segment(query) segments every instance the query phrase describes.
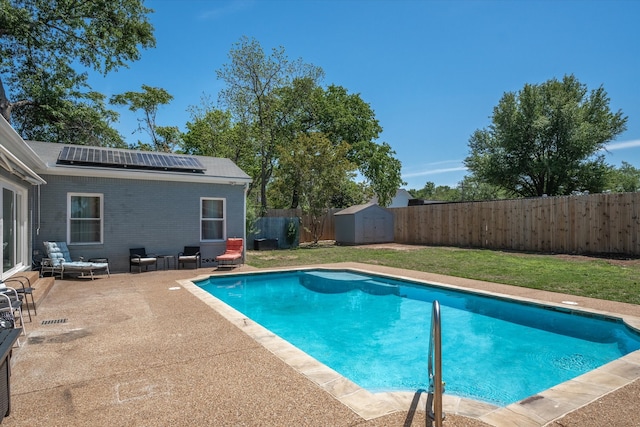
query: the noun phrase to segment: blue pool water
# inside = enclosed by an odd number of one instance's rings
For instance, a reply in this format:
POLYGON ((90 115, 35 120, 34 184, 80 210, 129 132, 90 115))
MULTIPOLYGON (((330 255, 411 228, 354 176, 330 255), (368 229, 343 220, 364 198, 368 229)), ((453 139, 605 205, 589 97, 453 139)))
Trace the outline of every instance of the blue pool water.
POLYGON ((445 393, 484 401, 503 406, 520 400, 594 369, 640 348, 640 335, 617 320, 525 304, 410 282, 345 271, 305 270, 301 271, 213 277, 195 284, 362 387, 372 391, 414 391, 428 387, 427 360, 432 301, 438 300, 441 308, 442 332, 443 377, 446 384, 445 393))

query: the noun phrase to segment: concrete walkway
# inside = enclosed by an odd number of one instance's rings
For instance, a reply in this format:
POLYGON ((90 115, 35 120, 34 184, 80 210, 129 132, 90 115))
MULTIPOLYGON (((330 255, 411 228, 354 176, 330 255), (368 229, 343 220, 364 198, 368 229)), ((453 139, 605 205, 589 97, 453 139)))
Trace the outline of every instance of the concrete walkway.
MULTIPOLYGON (((99 276, 96 280, 78 279, 57 280, 32 323, 26 323, 27 338, 13 354, 11 384, 12 388, 11 415, 4 419, 4 426, 424 426, 426 422, 423 402, 416 404, 411 395, 404 399, 405 410, 385 410, 375 419, 360 415, 339 398, 340 393, 332 393, 274 353, 212 307, 186 279, 213 274, 224 274, 209 267, 196 270, 178 270, 99 276)), ((580 405, 560 422, 555 422, 564 412, 553 415, 550 426, 639 426, 640 355, 635 354, 612 372, 601 374, 609 384, 600 395, 580 396, 580 405)), ((569 296, 415 272, 356 264, 341 264, 337 267, 351 267, 421 279, 560 303, 569 296)), ((542 425, 515 411, 514 417, 492 418, 491 411, 474 419, 450 407, 444 426, 542 425)), ((583 307, 624 314, 630 318, 640 315, 638 306, 571 297, 583 307)), ((539 410, 542 419, 549 416, 544 397, 521 411, 539 410)), ((373 399, 370 406, 379 408, 380 400, 373 399)), ((252 270, 244 265, 232 272, 252 270)))

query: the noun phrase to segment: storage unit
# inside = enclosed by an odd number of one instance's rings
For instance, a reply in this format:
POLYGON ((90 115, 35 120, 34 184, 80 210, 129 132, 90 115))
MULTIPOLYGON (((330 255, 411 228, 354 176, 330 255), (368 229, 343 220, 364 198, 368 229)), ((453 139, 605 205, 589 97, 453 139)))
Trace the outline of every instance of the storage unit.
POLYGON ((388 210, 376 204, 370 203, 362 205, 356 205, 343 210, 334 214, 335 226, 335 236, 336 244, 341 245, 353 245, 379 243, 386 243, 394 241, 394 222, 393 214, 388 210))
POLYGON ((254 250, 259 251, 270 250, 274 250, 278 249, 278 240, 277 238, 273 239, 261 238, 257 238, 259 239, 254 239, 254 250))

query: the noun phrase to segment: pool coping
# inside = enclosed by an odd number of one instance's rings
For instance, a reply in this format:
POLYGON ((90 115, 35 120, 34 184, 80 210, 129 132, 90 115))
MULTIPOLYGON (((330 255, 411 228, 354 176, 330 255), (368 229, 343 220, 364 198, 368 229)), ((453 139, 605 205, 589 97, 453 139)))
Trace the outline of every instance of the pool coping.
MULTIPOLYGON (((471 399, 443 394, 443 412, 474 418, 493 425, 543 426, 616 390, 640 378, 640 349, 577 377, 515 403, 502 407, 471 399)), ((427 391, 374 393, 362 388, 262 326, 200 288, 193 282, 211 277, 208 273, 188 280, 179 280, 180 284, 284 362, 303 375, 348 407, 365 420, 369 420, 400 411, 426 407, 427 391)), ((506 299, 568 311, 593 313, 597 315, 622 319, 629 327, 640 331, 640 317, 587 307, 573 301, 563 299, 563 294, 554 294, 554 300, 560 298, 559 302, 509 293, 509 287, 522 292, 522 288, 386 267, 382 268, 355 263, 342 264, 278 268, 247 272, 231 273, 235 275, 260 274, 275 272, 311 270, 317 269, 334 270, 344 270, 427 284, 432 286, 506 299), (479 289, 476 285, 484 283, 501 289, 495 290, 479 289), (462 282, 462 284, 445 283, 443 279, 449 282, 462 282)), ((537 291, 542 294, 550 293, 537 291)))

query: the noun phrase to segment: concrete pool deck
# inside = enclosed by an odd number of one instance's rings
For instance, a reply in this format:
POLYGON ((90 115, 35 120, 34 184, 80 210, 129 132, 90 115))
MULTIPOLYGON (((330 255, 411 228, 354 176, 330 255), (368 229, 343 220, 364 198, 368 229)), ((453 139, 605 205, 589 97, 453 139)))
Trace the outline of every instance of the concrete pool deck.
MULTIPOLYGON (((198 426, 221 425, 274 426, 425 426, 424 396, 367 393, 247 319, 208 296, 189 282, 192 278, 256 270, 245 266, 224 272, 208 268, 99 276, 96 280, 76 279, 57 280, 32 323, 26 322, 27 338, 13 353, 11 415, 3 420, 5 426, 198 426)), ((636 352, 596 370, 504 409, 445 395, 446 426, 469 427, 492 425, 501 426, 640 426, 640 352, 636 352)), ((621 316, 640 329, 640 306, 611 302, 406 270, 354 263, 344 263, 322 267, 355 269, 427 281, 560 305, 567 300, 578 304, 564 307, 579 308, 621 316)))

